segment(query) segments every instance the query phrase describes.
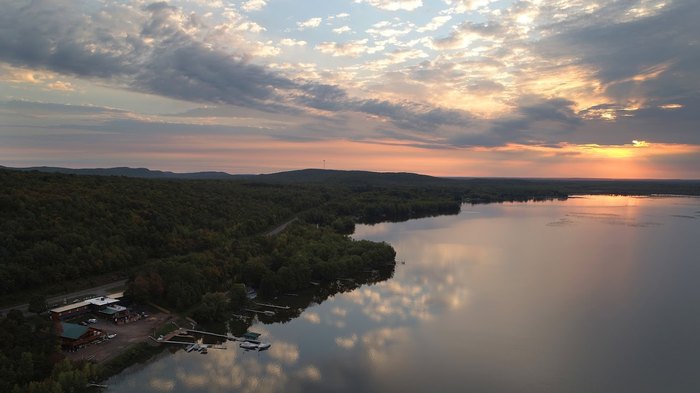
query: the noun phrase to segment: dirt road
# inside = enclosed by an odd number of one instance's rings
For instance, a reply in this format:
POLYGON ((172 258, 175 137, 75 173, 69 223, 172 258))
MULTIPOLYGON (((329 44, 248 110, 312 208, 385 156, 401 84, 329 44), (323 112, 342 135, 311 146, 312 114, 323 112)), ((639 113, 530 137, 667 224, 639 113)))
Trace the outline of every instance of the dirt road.
POLYGON ((112 358, 120 353, 129 346, 136 343, 148 340, 148 336, 153 335, 154 331, 172 318, 169 314, 161 313, 155 313, 146 318, 127 324, 117 325, 110 321, 98 319, 97 323, 89 326, 103 330, 107 334, 116 333, 116 337, 107 340, 97 344, 92 344, 75 352, 63 352, 70 360, 92 360, 99 363, 112 358))

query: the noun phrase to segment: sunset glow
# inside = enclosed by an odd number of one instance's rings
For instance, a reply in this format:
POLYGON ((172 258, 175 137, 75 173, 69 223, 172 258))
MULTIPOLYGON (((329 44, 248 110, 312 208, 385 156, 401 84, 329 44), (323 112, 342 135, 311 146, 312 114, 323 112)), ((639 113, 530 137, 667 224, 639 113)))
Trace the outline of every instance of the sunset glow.
POLYGON ((594 4, 579 1, 537 2, 444 0, 440 1, 311 1, 300 3, 289 0, 214 2, 171 1, 151 4, 137 0, 95 2, 83 1, 4 1, 0 24, 0 165, 19 167, 44 165, 78 167, 136 166, 175 171, 219 170, 234 173, 263 173, 312 167, 367 170, 416 172, 444 176, 501 176, 647 178, 700 178, 699 90, 697 28, 700 3, 688 0, 605 1, 594 4))

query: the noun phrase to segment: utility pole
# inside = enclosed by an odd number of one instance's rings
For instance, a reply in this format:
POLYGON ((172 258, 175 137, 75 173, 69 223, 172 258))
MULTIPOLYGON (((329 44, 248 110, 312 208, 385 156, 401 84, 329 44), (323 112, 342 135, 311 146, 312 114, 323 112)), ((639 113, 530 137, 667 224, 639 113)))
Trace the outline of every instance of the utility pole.
POLYGON ((325 171, 326 167, 326 161, 324 158, 323 163, 323 168, 325 171))

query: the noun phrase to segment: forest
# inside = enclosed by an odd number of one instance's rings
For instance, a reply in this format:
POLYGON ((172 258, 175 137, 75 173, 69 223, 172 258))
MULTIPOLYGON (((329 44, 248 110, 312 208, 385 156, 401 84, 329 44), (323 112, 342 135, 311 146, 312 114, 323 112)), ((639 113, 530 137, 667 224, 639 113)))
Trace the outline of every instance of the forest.
MULTIPOLYGON (((290 261, 293 253, 276 242, 289 238, 300 251, 306 238, 323 238, 336 253, 327 255, 303 254, 298 258, 315 261, 341 260, 338 256, 357 257, 357 246, 334 234, 351 234, 355 224, 405 220, 418 217, 459 213, 461 204, 563 198, 571 194, 648 194, 657 193, 700 195, 700 181, 606 181, 507 179, 448 179, 412 174, 309 170, 236 178, 232 180, 150 179, 115 176, 94 176, 18 171, 0 168, 0 302, 6 304, 27 299, 34 293, 60 293, 72 289, 77 278, 122 277, 143 278, 164 270, 196 269, 204 277, 202 286, 218 288, 233 280, 273 293, 278 290, 276 274, 323 275, 321 266, 308 272, 290 261), (290 234, 279 239, 265 238, 266 231, 294 217, 299 218, 290 234), (348 253, 338 251, 338 245, 347 241, 348 253)), ((170 304, 193 304, 191 300, 168 291, 170 304)), ((192 297, 197 298, 202 290, 197 290, 192 297)))

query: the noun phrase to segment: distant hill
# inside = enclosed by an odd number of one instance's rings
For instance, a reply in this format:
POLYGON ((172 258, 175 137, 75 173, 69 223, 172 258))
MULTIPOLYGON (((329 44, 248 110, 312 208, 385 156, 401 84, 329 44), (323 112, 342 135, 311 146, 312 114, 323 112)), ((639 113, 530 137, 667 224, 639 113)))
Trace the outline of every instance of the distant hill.
POLYGON ((700 180, 648 179, 558 179, 536 178, 475 178, 461 177, 444 178, 405 172, 376 172, 353 170, 304 169, 268 174, 253 175, 233 174, 213 171, 207 172, 179 173, 141 168, 118 167, 108 168, 76 169, 46 166, 23 168, 13 168, 0 166, 0 169, 81 175, 110 176, 149 179, 227 180, 278 185, 292 184, 311 185, 321 184, 333 186, 348 186, 353 188, 372 187, 393 187, 438 188, 466 191, 479 189, 498 196, 493 199, 474 198, 475 200, 486 201, 506 199, 529 193, 534 190, 546 189, 571 195, 582 194, 619 194, 634 195, 667 194, 700 195, 700 180))
POLYGON ((145 168, 135 168, 125 167, 103 168, 75 169, 70 168, 39 166, 40 167, 14 168, 0 166, 0 169, 7 169, 25 171, 35 171, 51 173, 56 173, 80 175, 111 176, 120 176, 138 178, 148 178, 152 179, 156 178, 171 179, 234 179, 246 176, 244 175, 233 175, 223 172, 217 172, 213 171, 205 172, 183 173, 178 173, 166 171, 152 170, 145 168))
POLYGON ((315 184, 319 183, 332 184, 341 184, 357 186, 363 185, 388 186, 426 186, 453 185, 459 181, 455 180, 411 173, 385 173, 365 171, 347 171, 337 170, 307 169, 257 175, 235 175, 224 172, 205 172, 179 173, 141 168, 135 168, 125 167, 78 169, 45 166, 22 168, 13 168, 0 166, 0 169, 81 175, 106 176, 119 176, 137 178, 160 179, 212 179, 241 180, 273 184, 315 184))
POLYGON ((246 178, 246 180, 250 181, 280 184, 302 183, 311 184, 317 183, 355 185, 408 186, 431 186, 454 185, 459 181, 449 179, 411 173, 399 172, 389 172, 351 171, 312 169, 298 170, 253 176, 246 178))

